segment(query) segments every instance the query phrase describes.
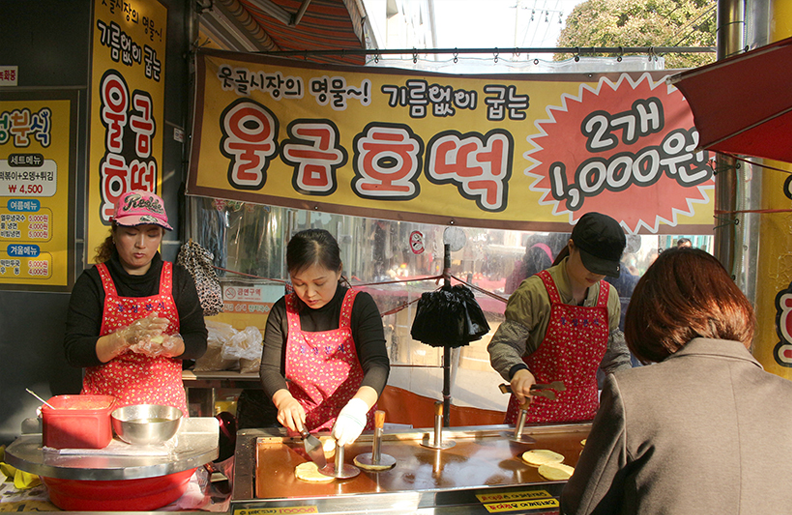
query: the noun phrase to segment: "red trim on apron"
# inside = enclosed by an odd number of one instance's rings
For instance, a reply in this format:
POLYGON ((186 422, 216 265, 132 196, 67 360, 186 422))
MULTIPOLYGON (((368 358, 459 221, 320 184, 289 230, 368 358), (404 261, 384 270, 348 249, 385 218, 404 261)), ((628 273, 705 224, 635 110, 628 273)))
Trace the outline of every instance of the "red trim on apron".
MULTIPOLYGON (((104 364, 86 368, 82 394, 113 395, 117 400, 116 407, 137 404, 159 404, 177 407, 188 417, 185 392, 181 376, 181 361, 173 358, 159 357, 154 358, 131 352, 126 352, 104 364)), ((163 262, 158 295, 146 297, 120 297, 105 263, 96 264, 105 294, 105 298, 100 336, 105 336, 155 312, 162 318, 166 318, 170 321, 165 334, 177 334, 180 328, 178 313, 172 294, 172 262, 163 262)))
MULTIPOLYGON (((596 306, 592 307, 575 306, 562 303, 556 286, 548 271, 543 271, 537 274, 543 282, 550 298, 551 306, 550 319, 544 339, 536 351, 524 359, 539 384, 560 380, 567 386, 565 392, 557 392, 557 400, 552 400, 539 396, 533 396, 526 418, 526 422, 559 422, 592 420, 599 406, 596 373, 606 351, 609 334, 609 323, 607 305, 610 284, 601 280, 596 306)), ((506 423, 515 424, 519 412, 519 405, 513 395, 507 410, 506 423)))
MULTIPOLYGON (((350 325, 352 309, 357 292, 350 289, 345 293, 339 319, 339 328, 331 331, 309 332, 302 331, 297 306, 298 299, 295 293, 286 295, 286 306, 288 325, 285 371, 290 393, 304 407, 306 414, 306 426, 308 430, 331 430, 340 411, 357 392, 362 382, 364 374, 357 355, 350 325)), ((373 419, 374 405, 367 415, 368 420, 366 429, 373 429, 373 419)))

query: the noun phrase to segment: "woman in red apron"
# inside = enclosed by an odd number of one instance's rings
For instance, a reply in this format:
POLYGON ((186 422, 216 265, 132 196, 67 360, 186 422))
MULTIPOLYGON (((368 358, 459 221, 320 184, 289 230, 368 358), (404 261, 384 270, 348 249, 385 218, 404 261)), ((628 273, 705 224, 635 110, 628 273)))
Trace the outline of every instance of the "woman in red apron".
POLYGON ((510 298, 505 313, 506 318, 494 335, 488 347, 492 365, 510 383, 513 393, 507 410, 506 423, 515 424, 521 408, 527 409, 527 422, 567 422, 593 419, 598 407, 597 369, 602 368, 607 373, 630 366, 630 355, 618 326, 620 314, 619 295, 603 280, 606 275, 618 277, 620 270, 620 259, 626 243, 624 232, 614 219, 598 213, 586 213, 575 226, 568 244, 568 255, 556 265, 526 280, 510 298), (562 380, 566 389, 556 392, 556 400, 530 394, 532 384, 545 384, 562 380))
POLYGON ((187 416, 188 412, 181 376, 182 360, 199 358, 206 349, 206 330, 194 282, 187 271, 161 259, 158 251, 165 229, 170 230, 162 199, 151 192, 133 191, 122 195, 115 208, 111 235, 98 250, 97 265, 83 273, 75 284, 70 301, 65 344, 67 359, 72 365, 85 368, 82 393, 116 396, 116 407, 134 404, 159 404, 177 407, 187 416))
POLYGON ((264 391, 271 399, 277 411, 277 421, 294 432, 305 426, 309 430, 331 430, 340 446, 354 442, 364 429, 372 429, 375 404, 388 379, 389 365, 381 318, 376 305, 369 294, 352 290, 340 285, 342 266, 338 244, 331 234, 324 230, 310 229, 295 234, 287 246, 287 266, 294 292, 286 295, 275 304, 269 314, 265 331, 260 374, 264 391))

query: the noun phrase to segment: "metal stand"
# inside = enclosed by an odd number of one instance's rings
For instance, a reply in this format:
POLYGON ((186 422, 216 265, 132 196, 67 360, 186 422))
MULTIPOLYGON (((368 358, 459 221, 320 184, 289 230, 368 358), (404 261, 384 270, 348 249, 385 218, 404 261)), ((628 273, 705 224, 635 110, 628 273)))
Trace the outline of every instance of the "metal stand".
POLYGON ((324 475, 334 477, 338 479, 347 479, 359 475, 360 471, 358 468, 352 465, 344 463, 344 446, 337 446, 334 463, 328 464, 323 468, 319 469, 319 472, 324 475))
POLYGON ((447 449, 453 447, 456 443, 453 441, 443 441, 442 437, 443 427, 443 402, 438 400, 435 404, 435 418, 434 437, 431 442, 428 436, 421 442, 422 446, 434 449, 447 449))
POLYGON ((378 409, 375 413, 375 423, 374 436, 372 444, 372 452, 361 454, 355 457, 355 462, 366 470, 366 465, 375 467, 367 470, 374 472, 382 471, 395 466, 396 460, 393 456, 381 453, 381 443, 384 424, 385 412, 378 409))
POLYGON ((520 412, 513 436, 509 439, 514 442, 523 443, 529 444, 536 443, 535 439, 527 435, 522 435, 524 428, 525 422, 527 414, 527 410, 521 408, 520 412))
MULTIPOLYGON (((451 398, 450 389, 451 377, 450 379, 451 367, 451 347, 448 344, 444 345, 443 362, 443 427, 450 427, 450 402, 451 398)), ((450 244, 446 243, 444 246, 444 266, 443 273, 444 287, 450 287, 451 248, 450 244)))

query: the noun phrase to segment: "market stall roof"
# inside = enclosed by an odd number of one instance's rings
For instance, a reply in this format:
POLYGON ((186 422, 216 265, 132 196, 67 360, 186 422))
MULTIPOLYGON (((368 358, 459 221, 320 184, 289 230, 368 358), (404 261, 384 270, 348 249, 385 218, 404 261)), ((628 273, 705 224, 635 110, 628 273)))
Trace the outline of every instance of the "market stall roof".
POLYGON ((788 38, 712 64, 680 73, 670 78, 670 82, 680 89, 690 105, 699 134, 699 147, 712 151, 792 162, 792 96, 790 89, 792 78, 792 38, 788 38))
MULTIPOLYGON (((351 49, 358 50, 364 48, 365 38, 364 34, 365 12, 361 2, 354 0, 212 0, 200 9, 199 29, 201 34, 201 42, 221 49, 245 52, 265 52, 351 49)), ((362 65, 365 61, 365 55, 345 55, 319 56, 313 55, 306 58, 312 61, 362 65)))

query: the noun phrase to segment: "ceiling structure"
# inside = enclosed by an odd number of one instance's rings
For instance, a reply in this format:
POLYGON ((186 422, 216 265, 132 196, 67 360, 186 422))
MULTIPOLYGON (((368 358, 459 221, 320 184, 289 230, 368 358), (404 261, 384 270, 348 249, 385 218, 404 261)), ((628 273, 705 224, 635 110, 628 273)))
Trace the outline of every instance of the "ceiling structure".
MULTIPOLYGON (((199 6, 199 26, 200 44, 226 50, 268 53, 288 51, 305 51, 350 49, 358 51, 365 48, 366 36, 372 32, 366 28, 366 14, 361 0, 202 0, 199 6)), ((366 55, 319 55, 307 53, 304 59, 317 62, 364 65, 366 55)))

